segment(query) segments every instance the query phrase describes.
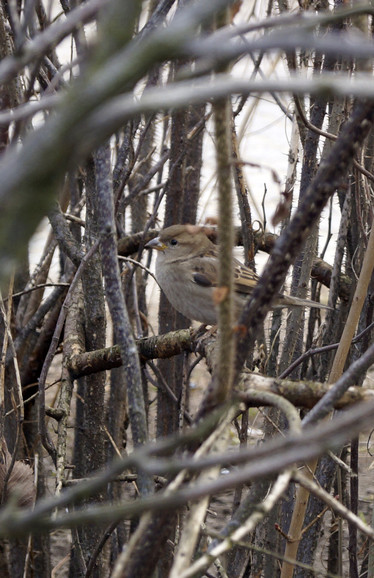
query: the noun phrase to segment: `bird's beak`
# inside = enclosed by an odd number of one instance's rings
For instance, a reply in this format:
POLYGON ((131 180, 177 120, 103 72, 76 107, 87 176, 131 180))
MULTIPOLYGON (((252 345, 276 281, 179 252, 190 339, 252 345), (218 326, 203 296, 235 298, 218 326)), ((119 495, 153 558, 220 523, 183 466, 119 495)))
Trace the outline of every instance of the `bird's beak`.
POLYGON ((145 246, 145 248, 150 249, 155 249, 159 251, 163 251, 166 249, 166 245, 165 244, 161 242, 159 237, 157 237, 149 241, 145 246))

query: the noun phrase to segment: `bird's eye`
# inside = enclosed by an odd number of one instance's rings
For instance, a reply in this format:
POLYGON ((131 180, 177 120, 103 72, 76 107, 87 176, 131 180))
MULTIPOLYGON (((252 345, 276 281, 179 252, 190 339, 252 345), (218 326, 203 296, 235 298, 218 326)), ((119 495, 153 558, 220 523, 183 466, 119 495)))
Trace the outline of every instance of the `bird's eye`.
POLYGON ((175 246, 179 243, 178 242, 176 239, 171 239, 170 244, 170 245, 175 246))

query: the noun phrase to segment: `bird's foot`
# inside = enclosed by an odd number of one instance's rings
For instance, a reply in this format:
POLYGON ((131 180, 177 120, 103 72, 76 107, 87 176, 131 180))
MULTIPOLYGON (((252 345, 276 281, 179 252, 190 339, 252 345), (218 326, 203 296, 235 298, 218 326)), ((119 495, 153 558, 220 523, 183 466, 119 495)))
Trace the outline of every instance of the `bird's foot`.
POLYGON ((195 351, 199 353, 203 353, 207 344, 213 337, 215 338, 217 333, 218 327, 216 324, 207 329, 207 326, 203 324, 203 325, 199 326, 196 330, 192 335, 192 339, 196 342, 195 351))

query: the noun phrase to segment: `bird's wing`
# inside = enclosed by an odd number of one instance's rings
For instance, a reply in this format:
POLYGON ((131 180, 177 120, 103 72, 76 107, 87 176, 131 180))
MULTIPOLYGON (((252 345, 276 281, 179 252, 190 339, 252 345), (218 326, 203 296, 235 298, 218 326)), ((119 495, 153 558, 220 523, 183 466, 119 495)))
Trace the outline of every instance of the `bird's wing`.
MULTIPOLYGON (((216 287, 218 283, 218 259, 216 255, 212 253, 211 255, 205 254, 202 256, 196 256, 191 263, 193 266, 193 279, 196 284, 205 287, 216 287)), ((234 259, 234 278, 235 288, 237 292, 242 293, 249 294, 257 284, 258 277, 254 271, 240 263, 238 260, 234 259)))
POLYGON ((240 293, 250 294, 255 287, 257 283, 259 278, 257 274, 251 269, 242 264, 234 258, 234 279, 236 291, 240 293))
POLYGON ((218 280, 218 260, 216 254, 212 252, 213 253, 205 253, 202 255, 197 256, 190 260, 191 265, 193 270, 193 281, 197 284, 203 287, 216 287, 218 280))

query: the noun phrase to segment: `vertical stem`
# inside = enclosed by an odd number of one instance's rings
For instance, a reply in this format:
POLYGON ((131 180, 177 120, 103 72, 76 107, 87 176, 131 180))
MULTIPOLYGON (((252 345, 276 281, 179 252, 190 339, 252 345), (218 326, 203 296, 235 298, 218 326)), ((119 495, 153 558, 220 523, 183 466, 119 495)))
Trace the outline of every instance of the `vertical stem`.
POLYGON ((352 340, 354 336, 361 312, 367 293, 371 277, 374 267, 374 227, 372 227, 359 278, 348 316, 338 348, 334 360, 329 379, 330 384, 336 382, 343 372, 345 363, 348 355, 352 340))
MULTIPOLYGON (((103 274, 105 279, 106 295, 117 342, 120 348, 123 364, 126 369, 130 420, 134 445, 143 445, 148 440, 146 414, 143 393, 139 359, 122 291, 117 255, 117 250, 114 215, 114 208, 111 179, 110 156, 104 152, 107 145, 103 145, 104 150, 98 152, 96 158, 96 166, 98 194, 98 210, 101 241, 103 274)), ((149 477, 139 472, 139 487, 142 494, 152 493, 153 484, 149 477)))
MULTIPOLYGON (((356 329, 367 292, 374 266, 374 227, 372 227, 359 279, 347 320, 343 332, 338 349, 335 356, 329 379, 330 384, 335 382, 342 375, 353 337, 356 329)), ((296 540, 287 544, 285 552, 286 557, 294 558, 296 557, 301 529, 305 515, 309 495, 308 491, 300 487, 295 502, 294 515, 291 522, 289 533, 290 537, 296 540)), ((284 563, 282 567, 281 578, 288 578, 292 576, 294 567, 292 564, 284 563)), ((313 477, 315 471, 319 460, 315 460, 309 464, 306 472, 308 476, 313 477)))
POLYGON ((221 403, 226 400, 231 389, 233 374, 233 363, 234 345, 232 332, 233 312, 232 296, 233 292, 233 271, 232 250, 234 238, 232 220, 231 160, 231 137, 230 130, 231 120, 229 100, 223 100, 215 103, 214 108, 214 116, 216 143, 217 173, 219 202, 219 262, 220 260, 217 300, 219 304, 219 333, 218 338, 219 348, 216 399, 216 403, 221 403))

